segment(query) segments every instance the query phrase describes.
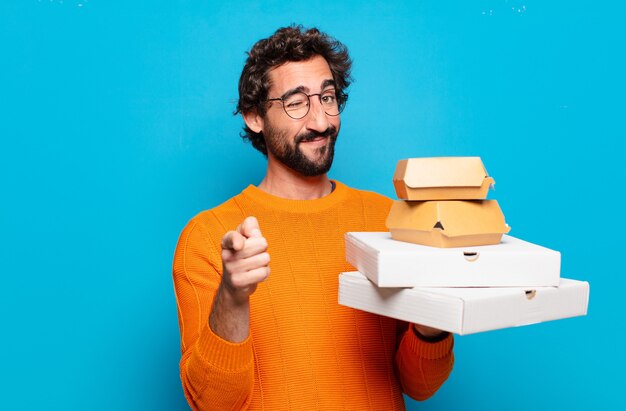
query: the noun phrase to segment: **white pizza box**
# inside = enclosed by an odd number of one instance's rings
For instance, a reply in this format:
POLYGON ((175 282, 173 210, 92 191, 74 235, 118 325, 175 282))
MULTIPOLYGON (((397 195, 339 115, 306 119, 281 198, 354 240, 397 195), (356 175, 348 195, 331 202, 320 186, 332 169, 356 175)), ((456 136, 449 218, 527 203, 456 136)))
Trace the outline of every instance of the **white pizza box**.
POLYGON ((447 248, 440 248, 394 240, 388 232, 349 232, 345 234, 346 246, 346 260, 378 286, 383 287, 523 287, 559 286, 561 256, 559 252, 511 236, 503 235, 500 244, 447 248))
POLYGON ((571 317, 586 315, 589 296, 589 282, 561 278, 558 287, 538 287, 532 288, 516 287, 482 288, 379 288, 359 272, 346 272, 339 275, 339 304, 361 310, 413 323, 421 324, 461 335, 532 324, 571 317))

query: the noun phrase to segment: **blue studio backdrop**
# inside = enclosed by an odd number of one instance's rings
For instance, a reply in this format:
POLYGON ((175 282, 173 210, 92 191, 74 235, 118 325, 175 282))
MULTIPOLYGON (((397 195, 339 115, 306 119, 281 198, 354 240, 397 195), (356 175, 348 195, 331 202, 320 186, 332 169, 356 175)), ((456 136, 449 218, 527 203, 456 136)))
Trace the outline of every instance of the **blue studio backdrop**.
POLYGON ((231 1, 3 0, 0 4, 0 257, 1 289, 0 410, 186 410, 178 373, 179 335, 171 272, 172 255, 181 229, 192 216, 261 181, 266 160, 239 136, 242 119, 232 115, 237 97, 237 82, 248 48, 279 27, 294 23, 320 27, 348 45, 354 61, 353 78, 331 177, 350 185, 395 197, 390 178, 399 158, 465 155, 480 156, 497 183, 494 194, 513 229, 510 234, 563 252, 562 276, 591 282, 589 314, 582 317, 455 338, 456 366, 449 380, 435 396, 422 404, 407 399, 408 410, 551 410, 626 409, 623 387, 624 351, 623 300, 626 284, 623 260, 623 204, 626 73, 626 7, 623 2, 503 0, 365 2, 361 1, 231 1))

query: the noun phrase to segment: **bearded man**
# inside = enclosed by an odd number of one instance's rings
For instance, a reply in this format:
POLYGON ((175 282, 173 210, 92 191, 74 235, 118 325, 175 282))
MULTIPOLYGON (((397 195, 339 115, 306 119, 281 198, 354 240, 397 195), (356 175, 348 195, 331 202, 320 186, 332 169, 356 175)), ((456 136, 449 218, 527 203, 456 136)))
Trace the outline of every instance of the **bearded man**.
POLYGON ((452 334, 338 305, 338 274, 354 270, 345 260, 344 234, 349 231, 386 231, 385 220, 393 201, 376 193, 353 189, 328 177, 340 128, 340 114, 347 100, 351 63, 346 46, 318 30, 292 26, 277 30, 271 37, 258 41, 250 50, 240 78, 238 111, 244 119, 244 137, 267 157, 267 173, 258 186, 250 185, 237 196, 194 217, 183 230, 175 253, 173 270, 181 336, 180 374, 186 399, 194 410, 405 410, 403 393, 419 401, 434 395, 453 369, 452 334))

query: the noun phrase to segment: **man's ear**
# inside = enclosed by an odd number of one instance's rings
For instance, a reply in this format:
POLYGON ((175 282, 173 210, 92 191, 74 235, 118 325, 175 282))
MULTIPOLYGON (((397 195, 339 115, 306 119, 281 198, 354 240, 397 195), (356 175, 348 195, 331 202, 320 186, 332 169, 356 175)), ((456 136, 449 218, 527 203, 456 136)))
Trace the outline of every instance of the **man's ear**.
POLYGON ((243 113, 242 114, 245 123, 253 132, 258 133, 262 131, 264 126, 264 121, 262 116, 258 113, 256 109, 243 113))

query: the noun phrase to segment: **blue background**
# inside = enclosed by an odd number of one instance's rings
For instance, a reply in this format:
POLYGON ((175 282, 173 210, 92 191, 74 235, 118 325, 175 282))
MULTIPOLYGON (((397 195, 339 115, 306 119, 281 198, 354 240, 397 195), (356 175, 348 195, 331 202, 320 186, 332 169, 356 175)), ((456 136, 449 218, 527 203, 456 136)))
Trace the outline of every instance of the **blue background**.
POLYGON ((244 53, 255 41, 292 22, 318 26, 347 44, 354 60, 354 78, 331 178, 394 197, 391 178, 398 159, 419 156, 478 155, 498 184, 490 197, 498 199, 514 235, 562 251, 562 276, 591 281, 590 313, 583 317, 456 338, 456 368, 446 385, 426 403, 407 402, 409 410, 464 409, 499 410, 606 409, 626 406, 623 389, 625 361, 623 211, 624 154, 626 7, 623 2, 551 1, 370 2, 284 1, 219 3, 206 1, 3 0, 0 4, 0 50, 1 311, 2 315, 0 408, 8 410, 186 410, 178 375, 179 336, 171 272, 172 255, 180 230, 192 216, 227 199, 251 183, 258 185, 265 171, 265 159, 238 137, 242 121, 233 114, 244 53))

